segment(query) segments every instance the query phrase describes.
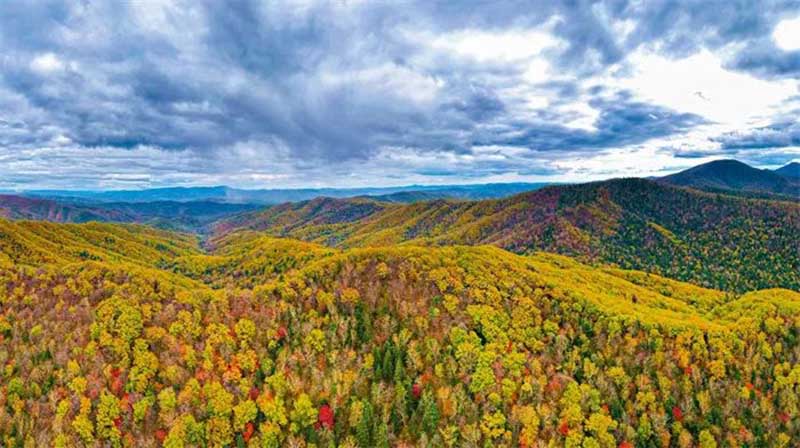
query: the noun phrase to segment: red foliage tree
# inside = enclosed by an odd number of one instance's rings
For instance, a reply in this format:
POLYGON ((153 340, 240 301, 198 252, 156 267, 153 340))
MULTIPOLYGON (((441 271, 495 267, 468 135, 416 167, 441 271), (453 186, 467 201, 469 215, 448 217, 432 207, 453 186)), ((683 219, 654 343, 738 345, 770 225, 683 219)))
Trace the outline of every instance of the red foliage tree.
POLYGON ((418 383, 414 383, 412 387, 412 394, 415 399, 420 399, 422 392, 422 388, 420 384, 418 383))
POLYGON ((245 426, 245 429, 242 435, 245 442, 249 442, 255 430, 255 425, 251 422, 247 422, 245 426))
POLYGON ((672 414, 674 419, 679 422, 683 420, 683 415, 682 411, 679 406, 674 406, 672 410, 672 414))
POLYGON ((328 404, 323 404, 320 408, 318 414, 317 425, 316 423, 317 428, 322 428, 331 430, 334 426, 334 412, 328 404))

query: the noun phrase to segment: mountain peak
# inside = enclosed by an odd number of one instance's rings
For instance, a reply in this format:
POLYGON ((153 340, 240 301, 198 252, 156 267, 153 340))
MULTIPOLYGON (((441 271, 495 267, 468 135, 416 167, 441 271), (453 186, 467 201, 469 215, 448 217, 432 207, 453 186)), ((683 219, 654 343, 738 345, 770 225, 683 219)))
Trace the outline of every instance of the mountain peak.
POLYGON ((774 172, 788 178, 795 179, 800 179, 800 162, 792 162, 780 168, 775 170, 774 172))
POLYGON ((675 174, 675 175, 688 172, 700 172, 720 174, 749 173, 754 174, 762 171, 743 162, 733 159, 723 159, 709 162, 696 166, 675 174))
POLYGON ((733 190, 749 192, 766 193, 794 196, 800 196, 798 186, 780 174, 769 170, 758 169, 737 160, 728 159, 712 161, 659 179, 672 185, 684 186, 702 189, 721 190, 733 190))

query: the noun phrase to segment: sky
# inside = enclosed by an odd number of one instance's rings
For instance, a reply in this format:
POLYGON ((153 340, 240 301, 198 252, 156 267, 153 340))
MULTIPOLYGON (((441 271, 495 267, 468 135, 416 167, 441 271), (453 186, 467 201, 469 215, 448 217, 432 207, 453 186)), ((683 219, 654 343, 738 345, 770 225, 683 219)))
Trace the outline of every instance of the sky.
POLYGON ((613 177, 660 175, 715 159, 735 158, 760 167, 777 167, 800 157, 800 1, 489 1, 384 0, 276 1, 154 0, 150 1, 0 0, 0 189, 123 189, 183 185, 227 185, 245 188, 340 187, 527 181, 575 182, 613 177))

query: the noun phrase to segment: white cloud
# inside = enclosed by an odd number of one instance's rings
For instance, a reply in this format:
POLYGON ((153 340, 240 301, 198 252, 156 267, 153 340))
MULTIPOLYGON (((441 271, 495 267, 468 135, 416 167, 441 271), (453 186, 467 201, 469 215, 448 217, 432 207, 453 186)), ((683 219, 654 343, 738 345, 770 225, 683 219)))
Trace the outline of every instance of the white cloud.
POLYGON ((72 140, 68 137, 62 134, 55 136, 51 141, 54 145, 59 146, 63 146, 68 145, 72 143, 72 140))
POLYGON ((796 18, 784 20, 778 23, 773 32, 772 36, 778 47, 786 51, 800 50, 800 16, 796 17, 796 18))
POLYGON ((65 64, 59 57, 52 53, 46 53, 39 55, 32 59, 29 67, 34 71, 41 74, 46 74, 61 71, 65 68, 65 64))
POLYGON ((529 83, 540 83, 552 80, 553 75, 549 61, 542 58, 536 58, 529 62, 523 76, 524 80, 529 83))
POLYGON ((743 73, 726 70, 720 57, 704 50, 686 58, 676 60, 640 50, 630 56, 627 61, 633 68, 628 75, 608 80, 612 85, 632 91, 638 98, 668 107, 679 112, 697 114, 717 123, 740 127, 745 127, 766 125, 784 101, 797 93, 797 86, 791 81, 768 81, 759 79, 743 73))
POLYGON ((577 179, 586 180, 600 180, 612 177, 637 177, 660 176, 712 160, 720 157, 711 157, 687 159, 677 159, 671 154, 660 150, 654 146, 648 145, 618 150, 611 150, 588 157, 568 157, 552 162, 553 166, 566 171, 562 178, 573 181, 577 179))
POLYGON ((595 125, 596 121, 599 117, 600 112, 596 109, 593 108, 585 102, 577 102, 567 107, 569 112, 577 115, 577 118, 571 120, 564 123, 565 126, 575 129, 580 129, 588 131, 596 131, 597 129, 595 125))
POLYGON ((481 62, 500 61, 508 62, 528 59, 539 54, 543 51, 558 44, 559 40, 544 30, 520 30, 500 32, 490 32, 479 30, 465 30, 443 34, 435 38, 431 43, 433 47, 440 49, 454 52, 459 55, 469 57, 481 62))

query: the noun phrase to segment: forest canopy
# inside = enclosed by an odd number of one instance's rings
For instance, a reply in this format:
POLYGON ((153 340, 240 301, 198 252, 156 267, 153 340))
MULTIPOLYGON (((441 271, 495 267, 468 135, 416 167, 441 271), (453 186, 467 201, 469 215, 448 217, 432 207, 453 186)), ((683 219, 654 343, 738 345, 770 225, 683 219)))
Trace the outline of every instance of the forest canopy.
POLYGON ((580 447, 683 446, 789 446, 800 437, 798 422, 800 294, 780 288, 739 294, 709 289, 641 272, 588 266, 565 256, 541 253, 520 256, 492 246, 421 247, 413 245, 339 249, 247 231, 232 232, 202 248, 195 237, 138 226, 102 224, 71 225, 0 221, 0 366, 0 435, 7 446, 355 446, 569 446, 580 447))

